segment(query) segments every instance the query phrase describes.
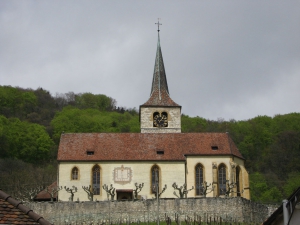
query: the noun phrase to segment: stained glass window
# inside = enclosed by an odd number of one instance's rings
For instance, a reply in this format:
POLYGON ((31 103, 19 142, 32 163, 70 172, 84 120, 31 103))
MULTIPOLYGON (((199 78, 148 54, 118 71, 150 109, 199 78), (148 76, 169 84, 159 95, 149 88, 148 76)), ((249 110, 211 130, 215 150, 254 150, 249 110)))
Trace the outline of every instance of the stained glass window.
POLYGON ((94 166, 93 169, 93 188, 95 189, 95 193, 93 194, 98 195, 100 194, 100 167, 98 166, 94 166))
POLYGON ((226 193, 226 167, 223 165, 222 165, 219 167, 218 176, 219 195, 225 195, 226 193))
POLYGON ((152 193, 156 193, 157 189, 159 189, 159 168, 157 166, 153 166, 151 170, 151 180, 152 186, 151 184, 152 190, 151 188, 152 192, 152 193))
POLYGON ((203 184, 204 180, 203 175, 203 169, 202 165, 198 164, 195 169, 196 170, 195 173, 196 176, 195 177, 196 194, 197 195, 203 195, 203 184))
POLYGON ((236 184, 237 192, 237 196, 241 196, 240 187, 240 168, 238 167, 236 167, 236 184))

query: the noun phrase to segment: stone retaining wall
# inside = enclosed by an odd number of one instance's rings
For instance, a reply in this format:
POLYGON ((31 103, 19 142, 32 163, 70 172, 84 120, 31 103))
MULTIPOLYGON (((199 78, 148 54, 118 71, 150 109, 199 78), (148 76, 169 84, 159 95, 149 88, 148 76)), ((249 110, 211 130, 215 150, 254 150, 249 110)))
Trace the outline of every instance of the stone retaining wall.
MULTIPOLYGON (((51 222, 55 224, 72 224, 76 222, 100 224, 101 223, 111 221, 116 224, 118 221, 127 222, 135 222, 138 220, 142 222, 155 221, 157 217, 157 200, 150 200, 128 201, 122 201, 80 202, 57 202, 53 203, 45 202, 33 202, 27 204, 32 210, 51 222)), ((268 206, 250 201, 239 197, 233 198, 211 198, 167 199, 160 199, 159 208, 159 216, 161 220, 165 220, 165 215, 169 216, 173 222, 177 214, 182 222, 188 217, 193 219, 197 217, 203 221, 221 217, 223 221, 252 222, 261 223, 266 219, 273 210, 268 206)))

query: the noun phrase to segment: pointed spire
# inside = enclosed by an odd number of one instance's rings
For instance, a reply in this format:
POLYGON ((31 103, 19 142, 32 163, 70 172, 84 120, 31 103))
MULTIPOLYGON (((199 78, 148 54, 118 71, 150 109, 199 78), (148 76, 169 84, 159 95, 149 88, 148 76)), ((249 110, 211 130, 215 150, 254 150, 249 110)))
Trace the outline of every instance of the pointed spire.
POLYGON ((152 85, 151 91, 151 95, 157 90, 159 95, 159 99, 161 99, 161 93, 165 91, 169 94, 168 88, 166 75, 164 66, 162 54, 161 50, 159 32, 158 35, 158 39, 156 56, 155 61, 154 71, 152 85))
POLYGON ((158 22, 158 34, 157 50, 156 54, 154 70, 151 91, 149 100, 144 104, 142 105, 161 106, 180 106, 172 100, 169 95, 169 93, 166 75, 164 65, 161 48, 160 44, 159 27, 160 23, 158 22))

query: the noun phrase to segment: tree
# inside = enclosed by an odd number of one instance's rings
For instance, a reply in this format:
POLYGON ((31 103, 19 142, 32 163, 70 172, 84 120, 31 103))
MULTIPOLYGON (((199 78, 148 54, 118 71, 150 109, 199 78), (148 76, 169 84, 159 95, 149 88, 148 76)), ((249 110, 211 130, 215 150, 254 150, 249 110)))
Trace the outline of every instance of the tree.
POLYGON ((187 189, 187 185, 185 184, 182 185, 184 186, 178 187, 178 186, 175 181, 172 185, 172 187, 175 189, 173 190, 178 190, 179 194, 178 196, 176 192, 174 191, 173 195, 174 194, 176 197, 181 198, 187 198, 187 196, 188 192, 194 189, 193 185, 191 189, 187 189))
POLYGON ((57 167, 55 163, 51 164, 34 165, 24 162, 20 160, 7 158, 2 160, 0 157, 0 181, 0 189, 8 193, 14 197, 21 200, 31 201, 35 194, 44 189, 50 184, 52 184, 56 179, 56 169, 57 167))
POLYGON ((276 175, 281 178, 286 177, 290 172, 295 171, 300 171, 300 167, 299 163, 300 159, 300 131, 284 131, 279 133, 278 133, 274 140, 273 144, 270 146, 270 150, 267 153, 265 162, 265 166, 268 165, 269 169, 275 172, 276 175))
POLYGON ((12 117, 18 117, 21 119, 25 119, 27 114, 33 112, 37 104, 37 99, 35 95, 32 90, 28 89, 17 88, 9 86, 0 86, 0 114, 1 114, 9 118, 12 117))
POLYGON ((97 109, 101 111, 112 111, 115 107, 116 101, 113 99, 102 94, 95 95, 91 93, 82 93, 84 94, 80 94, 76 95, 75 100, 77 108, 78 107, 81 109, 86 109, 88 108, 97 109))
POLYGON ((127 112, 122 114, 115 112, 110 112, 100 111, 96 109, 80 109, 70 106, 66 106, 61 112, 57 112, 54 118, 51 123, 53 130, 53 138, 58 144, 60 136, 62 132, 68 133, 75 132, 80 132, 84 133, 89 132, 140 132, 139 121, 137 114, 134 116, 127 112))
POLYGON ((196 117, 192 118, 186 115, 182 115, 181 117, 182 123, 182 132, 202 132, 206 130, 207 124, 207 120, 203 118, 199 117, 196 117))
POLYGON ((282 198, 282 195, 280 191, 277 187, 272 187, 267 183, 265 178, 263 174, 256 172, 257 173, 250 174, 250 181, 251 197, 253 201, 259 201, 268 203, 272 202, 272 203, 276 202, 277 203, 281 202, 282 198))
POLYGON ((115 194, 115 189, 111 183, 110 188, 107 187, 109 186, 105 184, 101 187, 106 191, 107 195, 109 201, 109 196, 111 196, 111 200, 114 200, 115 194))
POLYGON ((3 125, 0 131, 0 139, 4 144, 3 148, 5 148, 3 152, 3 157, 9 157, 23 160, 26 162, 34 163, 38 163, 46 161, 49 157, 50 152, 53 150, 53 146, 54 144, 45 130, 45 128, 40 125, 26 122, 26 121, 23 122, 16 118, 7 119, 1 115, 0 123, 3 125))
POLYGON ((69 201, 73 202, 74 198, 74 195, 77 191, 78 190, 76 186, 75 188, 74 184, 71 188, 67 188, 65 185, 64 189, 69 193, 70 193, 70 196, 69 201))
POLYGON ((59 191, 63 189, 61 185, 60 187, 58 186, 54 186, 56 187, 51 186, 47 186, 45 190, 44 191, 48 193, 50 195, 51 201, 52 203, 53 201, 55 196, 59 191))
POLYGON ((250 181, 251 199, 254 201, 259 201, 264 192, 265 192, 268 190, 268 186, 264 177, 263 174, 259 173, 260 172, 256 172, 252 174, 250 174, 250 181))
POLYGON ((286 197, 290 196, 296 189, 300 187, 300 172, 298 171, 293 171, 295 172, 291 172, 288 176, 288 178, 284 186, 284 190, 285 196, 286 197))
POLYGON ((138 198, 138 194, 142 189, 144 187, 144 183, 141 184, 135 183, 135 189, 133 191, 134 195, 134 199, 137 199, 138 198))
POLYGON ((88 195, 88 199, 91 201, 93 201, 93 198, 96 191, 95 187, 94 189, 91 185, 87 186, 82 186, 82 187, 87 194, 88 195))

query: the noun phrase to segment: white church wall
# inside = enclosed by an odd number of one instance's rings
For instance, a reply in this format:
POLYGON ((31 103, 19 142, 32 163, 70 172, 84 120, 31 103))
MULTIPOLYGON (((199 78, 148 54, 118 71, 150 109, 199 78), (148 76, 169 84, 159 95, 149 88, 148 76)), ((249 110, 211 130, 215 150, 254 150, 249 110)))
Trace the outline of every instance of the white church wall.
MULTIPOLYGON (((226 178, 229 179, 230 177, 231 170, 230 169, 230 165, 231 157, 227 156, 188 156, 187 159, 187 187, 190 188, 193 186, 195 187, 195 169, 196 165, 200 163, 203 166, 204 170, 204 178, 203 178, 208 184, 212 184, 213 182, 213 163, 218 166, 223 163, 226 167, 226 178)), ((188 193, 188 197, 197 197, 196 194, 196 190, 194 189, 188 193)), ((206 196, 209 197, 214 197, 212 192, 211 192, 206 196)))
MULTIPOLYGON (((241 168, 243 176, 249 175, 245 169, 243 160, 235 157, 234 160, 232 156, 187 156, 187 187, 190 188, 193 186, 195 187, 195 168, 197 164, 201 164, 204 168, 204 181, 205 181, 209 184, 213 184, 213 165, 214 163, 217 167, 221 164, 224 164, 226 166, 226 170, 227 172, 226 176, 228 180, 232 181, 232 178, 233 174, 231 164, 232 166, 232 162, 241 168)), ((195 192, 197 191, 193 190, 188 193, 188 197, 197 197, 195 192)), ((210 192, 207 196, 208 197, 214 197, 214 192, 210 192)), ((248 185, 243 182, 243 186, 248 185)), ((249 198, 246 194, 244 197, 249 198)), ((248 176, 247 177, 247 179, 242 179, 244 180, 248 180, 248 176)))
MULTIPOLYGON (((104 184, 108 185, 113 184, 113 186, 116 190, 123 189, 135 189, 135 183, 139 184, 144 183, 144 186, 139 195, 151 200, 154 196, 151 192, 151 170, 152 166, 157 165, 160 169, 160 190, 167 184, 167 190, 160 196, 163 198, 171 198, 175 197, 173 194, 174 190, 171 185, 175 182, 181 185, 185 182, 185 162, 151 162, 145 161, 147 162, 75 162, 59 162, 59 186, 65 186, 70 188, 74 185, 78 188, 78 192, 74 196, 74 200, 88 201, 87 193, 81 187, 91 185, 92 179, 92 167, 99 164, 101 170, 100 175, 100 187, 101 185, 100 195, 95 195, 93 200, 107 200, 107 193, 101 188, 104 184), (131 168, 132 174, 130 182, 126 182, 120 183, 115 181, 114 173, 114 169, 123 167, 124 168, 131 168), (71 170, 75 167, 79 168, 79 180, 71 180, 71 170)), ((59 200, 68 202, 70 194, 63 190, 61 190, 58 195, 59 200)))

